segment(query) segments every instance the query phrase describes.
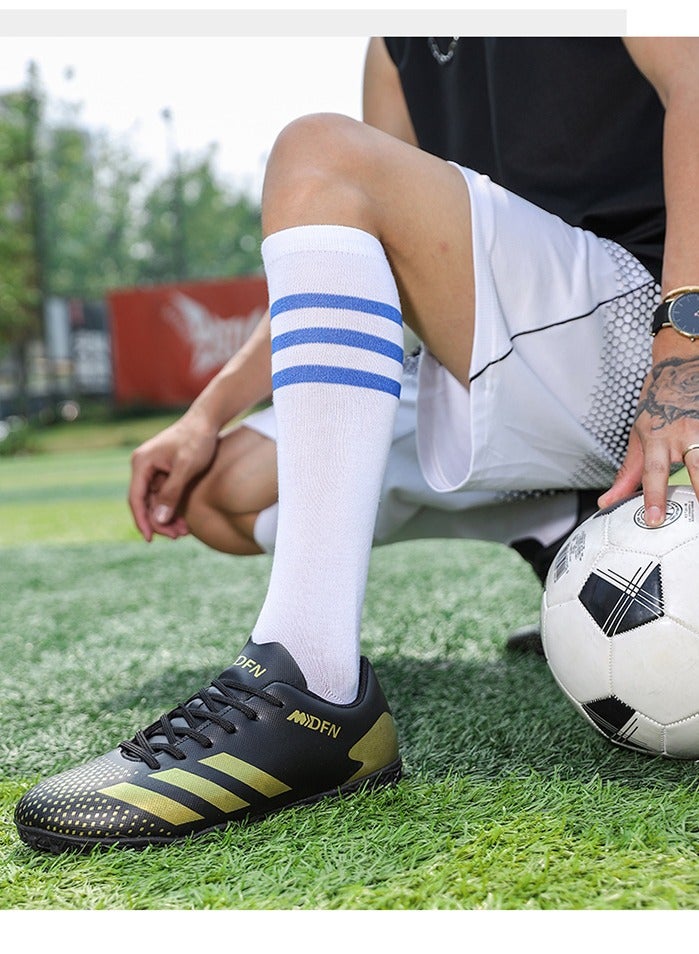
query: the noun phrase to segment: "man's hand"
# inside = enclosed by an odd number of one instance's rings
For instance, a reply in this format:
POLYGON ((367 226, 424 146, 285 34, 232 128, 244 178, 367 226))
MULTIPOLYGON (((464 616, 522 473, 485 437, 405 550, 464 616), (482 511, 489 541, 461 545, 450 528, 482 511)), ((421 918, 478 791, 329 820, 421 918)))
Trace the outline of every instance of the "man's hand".
MULTIPOLYGON (((648 526, 660 526, 665 518, 668 480, 672 464, 682 462, 685 451, 692 444, 699 444, 699 342, 684 341, 672 328, 659 331, 654 344, 654 363, 642 390, 626 456, 613 485, 599 500, 600 507, 609 506, 633 493, 642 485, 644 494, 645 519, 648 526)), ((694 490, 699 497, 699 452, 691 451, 685 461, 694 490)))
POLYGON ((178 421, 138 447, 131 457, 132 472, 128 500, 136 525, 148 543, 156 533, 175 539, 187 533, 188 529, 180 510, 190 483, 207 470, 215 455, 218 442, 218 432, 199 416, 189 412, 178 421))
MULTIPOLYGON (((664 184, 667 218, 667 228, 662 271, 662 290, 665 295, 671 290, 699 284, 699 127, 695 121, 699 104, 699 37, 635 37, 624 39, 630 56, 652 85, 665 109, 664 142, 664 184)), ((668 479, 672 463, 680 463, 688 446, 699 442, 699 342, 693 342, 669 328, 658 332, 653 344, 653 368, 644 385, 625 460, 612 488, 600 498, 600 506, 608 506, 635 491, 642 482, 647 524, 658 527, 664 521, 668 479)), ((686 462, 695 493, 699 493, 699 452, 693 451, 687 455, 686 462)))

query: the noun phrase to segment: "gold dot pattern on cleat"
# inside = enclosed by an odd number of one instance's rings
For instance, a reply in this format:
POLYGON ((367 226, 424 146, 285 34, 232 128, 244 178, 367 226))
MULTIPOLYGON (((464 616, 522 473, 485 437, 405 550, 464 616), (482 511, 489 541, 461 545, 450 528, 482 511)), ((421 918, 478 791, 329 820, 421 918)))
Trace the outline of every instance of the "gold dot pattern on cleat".
POLYGON ((105 756, 48 779, 35 787, 22 800, 21 823, 27 826, 65 835, 112 838, 116 837, 167 836, 172 834, 172 830, 153 818, 145 815, 123 802, 118 802, 98 790, 107 783, 123 784, 132 775, 128 768, 122 768, 105 756))

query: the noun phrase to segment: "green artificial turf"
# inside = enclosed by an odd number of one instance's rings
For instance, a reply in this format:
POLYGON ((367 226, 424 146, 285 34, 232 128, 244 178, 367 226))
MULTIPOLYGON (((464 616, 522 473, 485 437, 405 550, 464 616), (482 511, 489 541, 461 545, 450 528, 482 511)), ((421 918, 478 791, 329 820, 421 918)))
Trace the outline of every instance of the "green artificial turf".
POLYGON ((110 448, 84 459, 79 452, 17 461, 14 482, 0 463, 1 497, 11 492, 17 510, 47 507, 44 527, 23 540, 6 534, 0 547, 1 640, 0 695, 3 717, 0 738, 0 906, 4 909, 329 909, 487 909, 492 910, 693 909, 699 906, 699 807, 695 765, 646 757, 614 748, 582 722, 559 692, 541 658, 505 652, 506 633, 536 618, 541 590, 530 569, 508 550, 483 543, 423 541, 374 550, 364 618, 363 651, 371 657, 397 718, 406 775, 396 787, 283 812, 254 825, 233 824, 223 832, 164 848, 53 857, 36 853, 19 842, 11 817, 15 801, 34 781, 106 751, 198 688, 230 662, 248 636, 265 593, 270 558, 229 558, 187 539, 144 545, 118 526, 107 543, 105 526, 84 521, 79 542, 61 542, 60 519, 52 534, 48 515, 96 501, 120 511, 124 527, 131 527, 118 474, 128 474, 128 455, 110 448), (84 480, 84 495, 69 496, 76 480, 84 480))
POLYGON ((106 448, 91 452, 83 451, 61 454, 31 456, 0 460, 0 547, 20 545, 33 540, 44 541, 49 545, 86 542, 136 540, 137 535, 126 504, 126 498, 129 470, 129 452, 123 449, 106 448))

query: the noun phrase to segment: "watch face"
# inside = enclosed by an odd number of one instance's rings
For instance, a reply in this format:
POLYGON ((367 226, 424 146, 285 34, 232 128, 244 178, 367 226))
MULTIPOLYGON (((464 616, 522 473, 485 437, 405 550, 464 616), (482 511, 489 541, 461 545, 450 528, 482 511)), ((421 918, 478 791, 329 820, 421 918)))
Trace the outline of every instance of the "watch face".
POLYGON ((670 303, 668 316, 672 324, 678 332, 691 337, 699 337, 699 292, 689 292, 681 295, 670 303))

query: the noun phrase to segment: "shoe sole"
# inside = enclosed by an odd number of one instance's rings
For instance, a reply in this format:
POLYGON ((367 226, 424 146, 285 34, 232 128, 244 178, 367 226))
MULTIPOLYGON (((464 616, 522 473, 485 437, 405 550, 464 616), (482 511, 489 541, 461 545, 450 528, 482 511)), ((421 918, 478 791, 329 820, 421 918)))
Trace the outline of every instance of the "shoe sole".
POLYGON ((506 647, 508 651, 527 653, 533 653, 542 657, 545 657, 541 636, 540 628, 538 624, 534 624, 520 628, 514 632, 506 639, 506 647))
POLYGON ((223 830, 235 822, 251 823, 290 808, 313 804, 328 798, 353 794, 361 790, 372 790, 384 786, 395 785, 402 776, 402 762, 400 759, 370 776, 289 804, 278 809, 265 812, 247 814, 236 819, 213 826, 191 834, 169 838, 129 839, 91 839, 53 833, 17 824, 18 833, 22 841, 35 850, 57 854, 68 851, 82 853, 97 849, 105 849, 115 846, 140 850, 152 845, 167 845, 202 836, 215 831, 223 830))

